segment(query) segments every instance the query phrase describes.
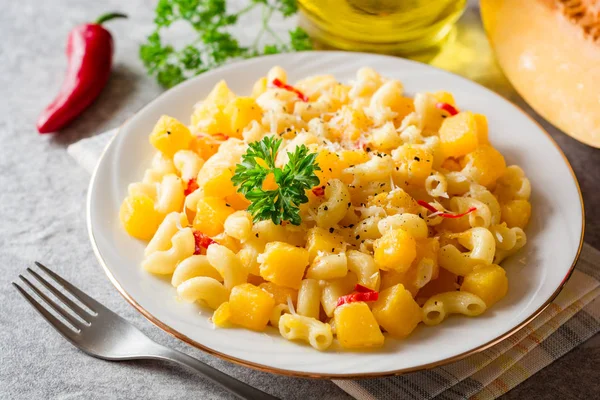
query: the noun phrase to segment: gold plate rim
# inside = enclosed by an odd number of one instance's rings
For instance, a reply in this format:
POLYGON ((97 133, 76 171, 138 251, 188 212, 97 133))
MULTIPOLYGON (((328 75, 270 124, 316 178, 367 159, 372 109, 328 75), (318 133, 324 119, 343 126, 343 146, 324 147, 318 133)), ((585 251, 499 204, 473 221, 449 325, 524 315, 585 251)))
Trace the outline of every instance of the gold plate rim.
MULTIPOLYGON (((104 261, 97 246, 91 224, 91 197, 92 189, 100 165, 108 150, 125 125, 132 119, 130 118, 120 125, 117 132, 110 140, 102 152, 95 167, 89 184, 86 205, 86 219, 88 234, 95 256, 112 284, 117 290, 138 312, 155 325, 172 336, 192 346, 209 354, 230 362, 264 372, 293 377, 303 378, 345 380, 374 378, 396 376, 443 366, 463 359, 471 355, 484 351, 518 332, 544 311, 560 293, 572 274, 579 259, 584 243, 585 221, 585 211, 583 197, 578 179, 567 157, 554 139, 544 128, 541 124, 523 110, 517 104, 480 84, 445 70, 415 61, 404 60, 427 66, 476 84, 493 95, 501 97, 538 126, 541 131, 547 136, 558 151, 568 168, 575 183, 579 197, 582 217, 582 221, 579 245, 573 261, 567 273, 559 286, 543 305, 522 322, 507 332, 475 348, 457 355, 434 362, 414 367, 384 372, 349 374, 318 374, 294 371, 271 367, 237 358, 210 348, 190 338, 164 323, 150 313, 128 294, 116 279, 104 261)), ((354 55, 369 54, 365 53, 341 51, 321 51, 329 53, 350 53, 354 55)), ((387 57, 396 58, 391 56, 383 56, 387 57)))

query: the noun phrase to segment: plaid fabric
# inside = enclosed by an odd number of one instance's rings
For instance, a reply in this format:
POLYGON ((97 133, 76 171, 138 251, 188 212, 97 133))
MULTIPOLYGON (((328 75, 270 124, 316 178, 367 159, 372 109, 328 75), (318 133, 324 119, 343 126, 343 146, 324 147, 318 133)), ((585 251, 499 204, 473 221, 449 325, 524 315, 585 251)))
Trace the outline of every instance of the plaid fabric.
POLYGON ((334 383, 358 400, 381 400, 401 398, 410 399, 494 399, 505 393, 595 334, 600 331, 600 270, 596 268, 600 263, 600 252, 588 245, 584 245, 580 259, 572 276, 559 295, 551 305, 532 322, 515 334, 491 348, 446 366, 396 377, 351 381, 334 381, 334 383))

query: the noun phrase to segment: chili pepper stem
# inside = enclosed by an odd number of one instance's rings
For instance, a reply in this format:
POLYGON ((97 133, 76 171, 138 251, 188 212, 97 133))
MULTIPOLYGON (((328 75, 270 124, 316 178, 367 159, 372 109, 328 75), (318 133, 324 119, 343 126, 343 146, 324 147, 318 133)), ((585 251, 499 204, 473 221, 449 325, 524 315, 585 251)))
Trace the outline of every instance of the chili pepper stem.
POLYGON ((110 20, 118 18, 127 18, 129 17, 125 14, 117 12, 110 12, 102 15, 93 23, 100 25, 110 20))

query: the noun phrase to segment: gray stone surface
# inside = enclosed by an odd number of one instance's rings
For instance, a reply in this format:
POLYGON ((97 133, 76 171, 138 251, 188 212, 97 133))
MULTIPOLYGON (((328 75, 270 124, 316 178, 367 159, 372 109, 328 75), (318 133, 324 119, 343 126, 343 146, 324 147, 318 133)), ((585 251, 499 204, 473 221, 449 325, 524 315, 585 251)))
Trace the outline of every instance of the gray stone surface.
MULTIPOLYGON (((284 399, 347 399, 347 395, 330 382, 281 377, 231 365, 185 345, 150 324, 121 298, 106 278, 94 257, 86 234, 84 204, 89 175, 66 154, 65 147, 78 139, 96 134, 118 125, 161 92, 160 88, 146 76, 137 57, 137 45, 149 31, 154 2, 148 0, 106 1, 71 0, 1 0, 0 19, 0 227, 0 399, 62 399, 73 398, 106 399, 168 399, 179 398, 222 399, 233 398, 200 377, 181 368, 152 361, 141 362, 111 363, 91 358, 73 348, 40 319, 10 286, 10 282, 35 260, 43 261, 143 330, 147 335, 161 343, 186 352, 249 383, 284 399), (111 9, 123 10, 130 15, 130 20, 111 23, 110 28, 116 38, 117 49, 113 76, 96 104, 59 136, 38 136, 34 127, 37 115, 58 89, 65 69, 64 49, 66 37, 71 27, 111 9)), ((598 382, 598 367, 600 359, 600 340, 597 336, 505 395, 504 399, 594 398, 598 391, 590 382, 598 382)), ((546 125, 549 131, 566 153, 579 178, 587 207, 587 242, 600 248, 600 151, 584 146, 546 125)))

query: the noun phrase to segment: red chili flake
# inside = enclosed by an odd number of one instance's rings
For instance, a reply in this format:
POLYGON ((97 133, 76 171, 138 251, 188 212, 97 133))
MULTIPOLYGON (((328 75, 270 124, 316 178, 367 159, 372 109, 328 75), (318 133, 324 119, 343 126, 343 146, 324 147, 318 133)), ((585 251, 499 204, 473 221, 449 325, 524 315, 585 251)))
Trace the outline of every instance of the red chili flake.
POLYGON ((338 307, 344 304, 355 302, 370 302, 378 300, 379 293, 375 291, 369 291, 371 292, 358 293, 354 293, 347 295, 339 297, 337 304, 338 307))
POLYGON ((229 139, 231 137, 222 133, 215 133, 217 134, 212 135, 212 137, 218 140, 222 140, 225 141, 229 139))
POLYGON ((471 207, 465 212, 458 214, 449 213, 445 212, 441 212, 431 205, 425 201, 423 200, 418 200, 417 203, 433 213, 436 213, 436 216, 440 216, 444 218, 449 218, 453 219, 460 218, 476 210, 478 208, 474 207, 471 207))
POLYGON ((193 178, 188 181, 187 186, 184 192, 184 195, 187 196, 192 193, 199 188, 195 178, 193 178))
POLYGON ((459 111, 453 106, 447 103, 441 102, 437 103, 436 104, 436 108, 443 110, 447 112, 451 115, 453 116, 459 113, 459 111))
POLYGON ((204 248, 205 249, 212 244, 218 243, 206 235, 199 231, 194 230, 193 233, 195 241, 195 250, 194 254, 197 255, 201 254, 201 250, 204 248))
POLYGON ((359 293, 365 293, 374 292, 374 290, 362 285, 358 284, 355 285, 354 291, 358 292, 359 293))
POLYGON ((278 79, 277 78, 272 81, 272 85, 276 87, 291 91, 298 95, 299 98, 304 102, 308 102, 309 98, 303 93, 299 90, 290 85, 284 83, 278 79))
POLYGON ((312 193, 316 196, 323 196, 325 192, 325 190, 324 186, 320 186, 322 187, 317 187, 312 189, 312 193))

